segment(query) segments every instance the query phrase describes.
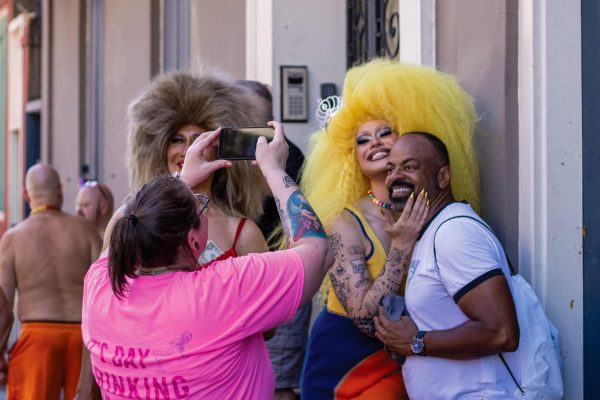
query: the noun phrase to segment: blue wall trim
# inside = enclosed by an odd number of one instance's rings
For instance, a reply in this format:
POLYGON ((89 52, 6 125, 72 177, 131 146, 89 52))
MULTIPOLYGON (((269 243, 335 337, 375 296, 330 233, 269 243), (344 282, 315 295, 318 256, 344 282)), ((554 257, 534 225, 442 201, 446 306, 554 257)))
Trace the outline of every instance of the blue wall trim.
POLYGON ((584 389, 585 398, 597 398, 600 385, 600 209, 598 205, 600 198, 600 129, 600 2, 596 0, 581 0, 582 33, 582 109, 583 143, 583 222, 586 232, 583 243, 584 281, 584 389))

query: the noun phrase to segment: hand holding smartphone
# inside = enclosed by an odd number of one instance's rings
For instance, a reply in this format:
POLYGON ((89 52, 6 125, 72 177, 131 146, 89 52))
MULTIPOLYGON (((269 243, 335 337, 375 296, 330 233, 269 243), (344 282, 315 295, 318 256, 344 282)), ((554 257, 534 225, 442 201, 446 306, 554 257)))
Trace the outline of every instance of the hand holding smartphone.
POLYGON ((270 127, 238 127, 236 128, 223 128, 219 137, 218 156, 220 159, 231 160, 255 160, 256 144, 259 137, 263 136, 269 141, 273 140, 274 133, 274 129, 270 127))

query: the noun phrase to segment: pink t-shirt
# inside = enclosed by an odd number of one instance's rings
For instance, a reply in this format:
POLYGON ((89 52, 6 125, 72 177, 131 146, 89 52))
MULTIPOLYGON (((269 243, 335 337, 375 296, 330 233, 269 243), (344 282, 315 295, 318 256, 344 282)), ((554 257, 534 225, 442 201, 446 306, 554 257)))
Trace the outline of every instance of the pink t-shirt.
POLYGON ((107 258, 102 258, 92 265, 85 278, 83 303, 82 330, 84 342, 91 353, 93 373, 105 399, 272 399, 274 394, 274 376, 264 341, 261 333, 291 319, 299 306, 304 282, 304 272, 301 258, 292 250, 255 254, 216 262, 201 270, 193 272, 175 272, 152 276, 141 276, 129 280, 128 290, 120 301, 112 292, 107 267, 107 258))

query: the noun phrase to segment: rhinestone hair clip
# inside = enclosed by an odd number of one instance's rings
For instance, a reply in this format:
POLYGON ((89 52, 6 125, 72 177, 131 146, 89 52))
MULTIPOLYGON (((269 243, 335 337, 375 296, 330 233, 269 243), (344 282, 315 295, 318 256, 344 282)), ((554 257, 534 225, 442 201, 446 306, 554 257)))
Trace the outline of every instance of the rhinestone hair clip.
POLYGON ((319 122, 320 129, 326 130, 330 120, 339 110, 343 105, 343 101, 340 96, 334 95, 335 96, 330 96, 324 99, 318 99, 318 106, 316 112, 316 117, 319 122))

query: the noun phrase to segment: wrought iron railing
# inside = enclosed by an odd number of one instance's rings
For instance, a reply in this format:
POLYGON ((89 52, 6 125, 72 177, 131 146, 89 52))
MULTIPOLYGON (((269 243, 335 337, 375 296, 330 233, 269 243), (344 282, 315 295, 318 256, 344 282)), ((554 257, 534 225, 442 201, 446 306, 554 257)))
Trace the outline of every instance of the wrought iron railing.
POLYGON ((347 0, 347 68, 360 64, 376 57, 398 58, 399 52, 399 21, 398 0, 347 0))

